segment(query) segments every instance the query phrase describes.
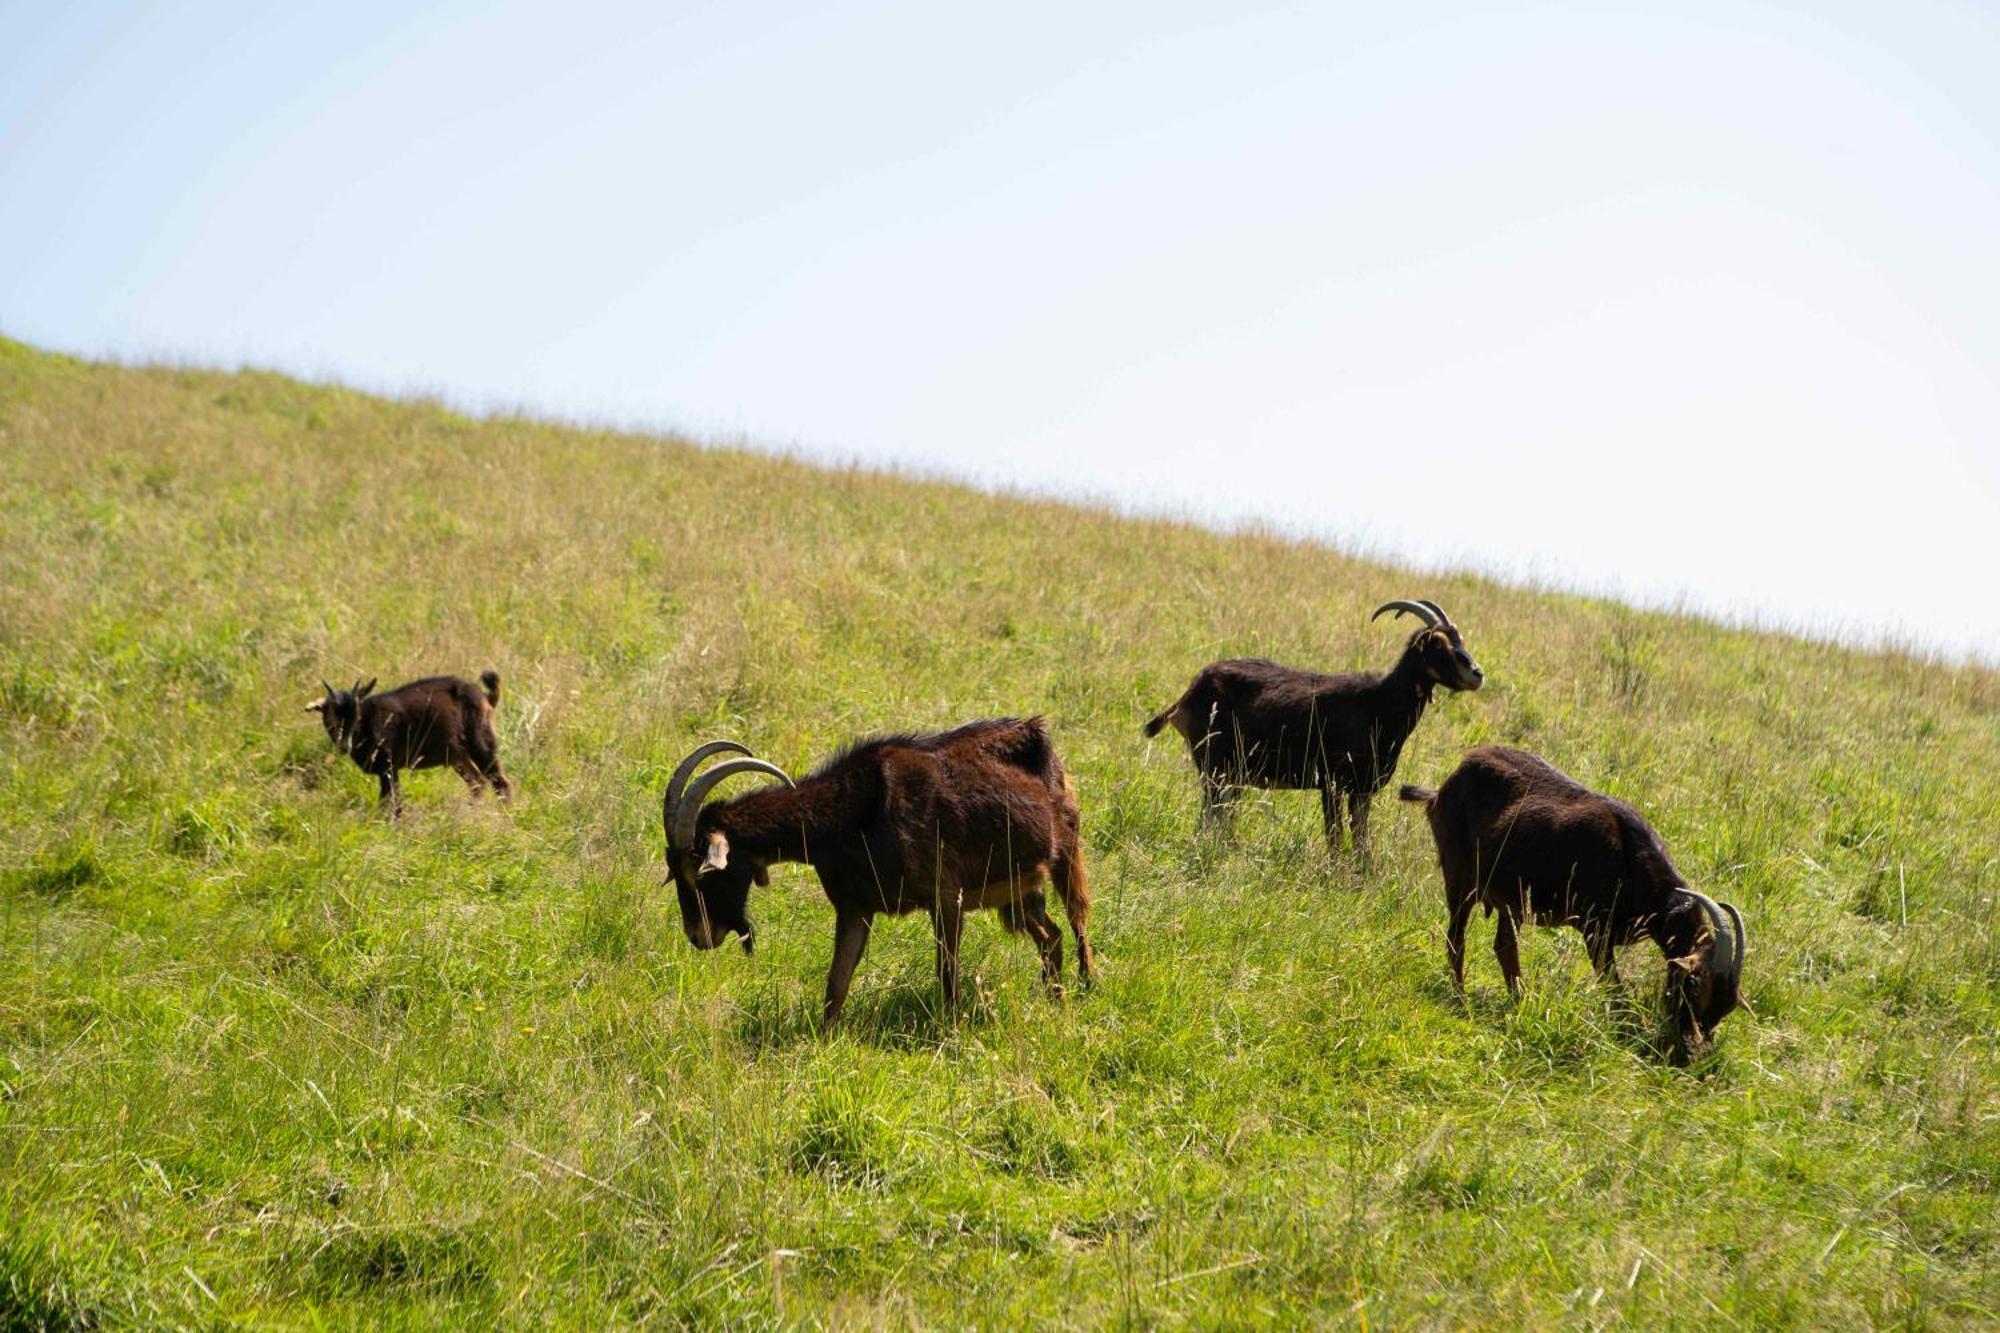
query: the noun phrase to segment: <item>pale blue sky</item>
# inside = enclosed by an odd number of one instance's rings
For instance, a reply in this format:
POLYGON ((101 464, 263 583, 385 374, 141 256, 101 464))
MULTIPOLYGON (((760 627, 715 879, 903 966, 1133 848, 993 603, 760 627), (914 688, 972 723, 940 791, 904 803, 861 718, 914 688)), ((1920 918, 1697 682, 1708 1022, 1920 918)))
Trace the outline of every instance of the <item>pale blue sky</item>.
POLYGON ((885 5, 316 5, 0 4, 0 331, 78 353, 266 365, 376 387, 889 462, 1224 521, 1251 517, 1425 562, 1457 563, 1863 637, 1889 630, 2000 660, 2000 12, 1978 4, 885 5))

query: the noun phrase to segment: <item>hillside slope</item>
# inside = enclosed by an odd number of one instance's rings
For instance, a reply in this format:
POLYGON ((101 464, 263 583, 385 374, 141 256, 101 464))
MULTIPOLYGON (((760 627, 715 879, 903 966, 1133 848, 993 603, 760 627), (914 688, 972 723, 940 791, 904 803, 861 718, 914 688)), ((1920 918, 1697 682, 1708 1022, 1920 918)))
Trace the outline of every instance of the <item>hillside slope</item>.
POLYGON ((1989 1324, 2000 1317, 2000 677, 1458 579, 1423 581, 1324 549, 659 440, 460 415, 270 376, 95 366, 0 341, 0 1328, 47 1320, 374 1326, 438 1322, 1291 1323, 1989 1324), (1389 664, 1405 631, 1365 621, 1376 602, 1414 594, 1444 602, 1490 673, 1483 693, 1440 698, 1406 751, 1401 778, 1434 783, 1471 743, 1521 744, 1648 811, 1695 882, 1749 917, 1748 999, 1703 1067, 1671 1070, 1651 1048, 1659 960, 1630 950, 1624 999, 1597 988, 1573 933, 1524 934, 1525 1000, 1509 1004, 1478 922, 1463 1008, 1445 986, 1440 885, 1423 825, 1391 800, 1376 806, 1377 867, 1366 879, 1319 851, 1316 801, 1298 793, 1253 800, 1228 846, 1200 845, 1185 753, 1137 729, 1206 659, 1243 652, 1332 667, 1389 664), (757 898, 759 953, 693 953, 661 881, 658 798, 667 768, 698 739, 727 733, 796 768, 861 732, 1044 711, 1081 790, 1104 984, 1060 1004, 1041 995, 1032 949, 981 915, 966 932, 974 997, 956 1026, 936 1013, 927 926, 907 919, 878 930, 837 1037, 814 1031, 832 921, 809 870, 782 867, 757 898), (411 776, 399 826, 301 708, 320 681, 491 667, 506 681, 499 721, 515 806, 472 805, 449 773, 411 776))

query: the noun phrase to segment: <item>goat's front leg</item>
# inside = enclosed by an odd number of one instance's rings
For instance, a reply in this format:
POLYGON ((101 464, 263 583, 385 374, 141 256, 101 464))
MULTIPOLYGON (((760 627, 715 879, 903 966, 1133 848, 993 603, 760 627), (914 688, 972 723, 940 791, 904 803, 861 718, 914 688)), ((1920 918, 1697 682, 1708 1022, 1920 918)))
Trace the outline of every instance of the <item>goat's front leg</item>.
POLYGON ((823 1018, 823 1026, 829 1030, 837 1022, 850 988, 853 973, 865 950, 872 927, 872 920, 869 915, 857 912, 837 914, 835 948, 826 984, 823 1018))
POLYGON ((1325 840, 1330 855, 1337 856, 1341 850, 1344 834, 1341 810, 1341 798, 1338 789, 1330 781, 1320 787, 1325 840))
POLYGON ((1585 930, 1586 944, 1590 959, 1600 981, 1616 988, 1622 984, 1615 965, 1615 948, 1610 931, 1605 929, 1585 930))
POLYGON ((400 817, 400 790, 396 768, 388 767, 378 773, 379 793, 379 802, 387 807, 391 818, 400 817))
POLYGON ((1370 866, 1369 819, 1373 793, 1356 791, 1348 794, 1347 802, 1355 849, 1363 870, 1370 866))
POLYGON ((961 891, 955 886, 941 886, 933 916, 937 953, 937 973, 947 1010, 955 1016, 958 997, 958 955, 964 915, 961 891))

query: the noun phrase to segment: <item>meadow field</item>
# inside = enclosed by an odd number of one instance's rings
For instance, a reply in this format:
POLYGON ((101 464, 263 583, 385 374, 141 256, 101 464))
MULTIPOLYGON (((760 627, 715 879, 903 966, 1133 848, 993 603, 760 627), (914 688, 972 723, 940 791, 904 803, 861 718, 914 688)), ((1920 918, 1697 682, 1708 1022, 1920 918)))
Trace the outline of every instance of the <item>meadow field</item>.
POLYGON ((1464 577, 1419 576, 1316 546, 633 435, 466 415, 268 375, 94 365, 0 340, 0 1329, 114 1326, 401 1327, 459 1325, 1993 1327, 2000 1300, 2000 673, 1901 653, 1861 652, 1464 577), (1442 893, 1426 827, 1407 806, 1377 802, 1373 870, 1326 857, 1311 795, 1254 796, 1228 841, 1195 837, 1196 787, 1178 737, 1142 740, 1138 727, 1212 657, 1251 654, 1334 669, 1389 666, 1408 631, 1366 615, 1399 595, 1441 600, 1490 674, 1478 695, 1441 695, 1407 749, 1398 780, 1435 784, 1473 743, 1518 744, 1644 809, 1695 884, 1747 916, 1746 997, 1704 1062, 1674 1069, 1657 1047, 1658 957, 1629 949, 1622 994, 1597 986, 1575 933, 1524 932, 1525 997, 1511 1003, 1475 917, 1464 1005, 1447 986, 1442 893), (789 865, 752 898, 760 949, 693 952, 662 874, 659 795, 672 764, 700 739, 734 735, 794 771, 860 733, 1044 712, 1080 790, 1103 980, 1092 993, 1048 998, 1031 947, 982 913, 967 924, 963 1012, 940 1014, 923 919, 878 928, 837 1034, 817 1030, 833 918, 809 869, 789 865), (473 802, 448 771, 410 775, 400 823, 301 707, 332 682, 490 668, 504 677, 498 724, 516 803, 473 802))

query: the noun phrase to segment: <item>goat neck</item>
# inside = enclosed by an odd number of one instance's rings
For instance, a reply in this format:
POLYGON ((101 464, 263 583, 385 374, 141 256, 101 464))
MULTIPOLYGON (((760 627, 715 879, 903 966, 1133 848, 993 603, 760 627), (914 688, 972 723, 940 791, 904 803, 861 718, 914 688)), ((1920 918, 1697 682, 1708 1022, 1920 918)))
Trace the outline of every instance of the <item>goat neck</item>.
POLYGON ((772 786, 753 791, 726 803, 717 810, 710 828, 725 833, 733 846, 752 852, 763 862, 809 862, 813 845, 849 822, 856 802, 844 775, 820 775, 800 779, 795 787, 772 786))
POLYGON ((1437 683, 1425 668, 1414 638, 1390 671, 1380 678, 1376 688, 1383 705, 1382 716, 1385 722, 1399 724, 1405 736, 1414 729, 1432 698, 1437 683))

